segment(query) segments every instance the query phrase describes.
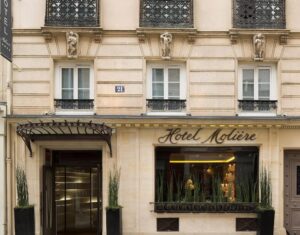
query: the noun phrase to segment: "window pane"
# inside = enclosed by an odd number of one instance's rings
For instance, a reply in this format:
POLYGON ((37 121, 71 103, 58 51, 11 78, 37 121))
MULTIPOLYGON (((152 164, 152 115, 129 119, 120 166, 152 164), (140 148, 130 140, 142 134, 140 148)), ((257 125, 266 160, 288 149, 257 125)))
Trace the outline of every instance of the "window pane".
POLYGON ((73 83, 74 85, 73 78, 73 69, 71 68, 62 68, 62 88, 73 88, 73 83))
POLYGON ((243 99, 254 99, 254 70, 252 69, 243 69, 243 99))
POLYGON ((259 83, 270 83, 270 70, 268 69, 259 69, 259 83))
POLYGON ((180 82, 180 69, 168 69, 168 76, 169 82, 180 82))
POLYGON ((62 92, 62 99, 73 99, 73 89, 63 89, 62 92))
POLYGON ((270 89, 269 84, 259 84, 259 99, 265 99, 269 100, 270 96, 270 89))
POLYGON ((258 153, 258 148, 247 148, 243 149, 234 147, 230 149, 220 148, 217 151, 216 148, 195 148, 191 147, 177 148, 157 147, 155 153, 155 163, 156 175, 155 190, 156 188, 155 198, 156 202, 249 202, 257 202, 257 177, 258 167, 257 163, 258 153))
POLYGON ((79 89, 78 92, 78 99, 90 99, 90 93, 89 89, 79 89))
POLYGON ((162 83, 153 83, 152 86, 152 98, 155 98, 153 99, 158 98, 163 99, 164 97, 164 84, 162 83))
POLYGON ((179 99, 180 97, 180 84, 178 83, 169 83, 168 92, 169 99, 170 98, 174 98, 179 99))
POLYGON ((154 68, 153 70, 152 68, 152 82, 162 82, 164 81, 163 70, 163 69, 154 68))
POLYGON ((78 88, 89 88, 90 86, 90 69, 88 68, 79 68, 78 71, 78 88))

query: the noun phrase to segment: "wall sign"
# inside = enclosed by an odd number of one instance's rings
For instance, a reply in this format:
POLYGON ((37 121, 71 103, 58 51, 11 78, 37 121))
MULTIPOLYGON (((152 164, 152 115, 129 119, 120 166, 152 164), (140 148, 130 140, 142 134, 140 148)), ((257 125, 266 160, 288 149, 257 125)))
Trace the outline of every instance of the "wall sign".
POLYGON ((12 25, 11 6, 11 0, 0 0, 0 51, 1 55, 10 61, 12 61, 12 25))
POLYGON ((115 93, 124 93, 125 91, 125 87, 122 85, 118 85, 116 86, 115 87, 115 93))
POLYGON ((204 128, 200 128, 194 131, 184 131, 179 128, 174 128, 172 129, 167 129, 167 134, 158 138, 158 143, 169 143, 176 144, 180 141, 196 141, 202 144, 212 143, 217 144, 222 144, 225 142, 231 142, 248 141, 250 142, 256 140, 256 133, 249 133, 243 130, 239 129, 226 130, 219 128, 213 131, 207 135, 203 135, 204 128))

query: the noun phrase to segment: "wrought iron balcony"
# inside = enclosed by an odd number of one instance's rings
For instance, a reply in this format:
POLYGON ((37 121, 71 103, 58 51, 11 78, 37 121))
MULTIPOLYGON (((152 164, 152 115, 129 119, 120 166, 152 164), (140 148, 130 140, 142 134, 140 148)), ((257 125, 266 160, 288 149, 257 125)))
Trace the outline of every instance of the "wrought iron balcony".
POLYGON ((233 7, 233 28, 241 28, 262 29, 285 29, 286 25, 285 14, 285 0, 234 0, 233 7))
POLYGON ((48 26, 74 27, 95 27, 99 26, 99 4, 98 0, 46 0, 46 8, 45 25, 48 26))
POLYGON ((180 112, 185 110, 186 106, 186 100, 175 100, 167 99, 169 100, 161 99, 147 99, 147 105, 148 111, 153 112, 180 112))
POLYGON ((248 112, 272 112, 276 111, 277 107, 277 101, 275 100, 239 100, 239 108, 241 111, 248 112))
POLYGON ((92 99, 79 100, 77 99, 55 99, 55 108, 60 109, 79 110, 77 109, 84 110, 82 109, 88 110, 93 109, 94 105, 94 100, 92 99))
POLYGON ((140 0, 140 27, 151 27, 172 28, 193 28, 193 0, 140 0))

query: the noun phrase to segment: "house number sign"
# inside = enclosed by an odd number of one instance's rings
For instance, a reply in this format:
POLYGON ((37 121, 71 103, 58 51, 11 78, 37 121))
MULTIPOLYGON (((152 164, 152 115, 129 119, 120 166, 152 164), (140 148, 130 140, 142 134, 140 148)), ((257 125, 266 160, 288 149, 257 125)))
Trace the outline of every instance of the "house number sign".
POLYGON ((243 130, 238 129, 226 130, 219 128, 213 131, 206 136, 202 135, 204 129, 200 128, 194 131, 184 131, 180 128, 174 128, 172 129, 166 129, 167 133, 164 135, 158 138, 158 142, 161 143, 165 143, 169 142, 173 144, 177 144, 179 140, 180 141, 195 141, 199 142, 203 144, 210 143, 218 144, 222 144, 225 142, 231 142, 248 141, 250 142, 256 140, 256 134, 254 133, 249 133, 243 130))

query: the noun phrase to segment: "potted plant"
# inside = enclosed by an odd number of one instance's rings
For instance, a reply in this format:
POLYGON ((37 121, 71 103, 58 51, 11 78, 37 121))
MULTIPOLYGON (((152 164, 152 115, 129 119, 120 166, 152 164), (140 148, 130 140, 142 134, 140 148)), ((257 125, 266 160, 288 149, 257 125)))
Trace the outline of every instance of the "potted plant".
POLYGON ((258 210, 258 222, 259 228, 257 234, 260 235, 273 235, 274 229, 274 225, 275 211, 273 207, 272 206, 272 192, 271 181, 269 173, 264 167, 261 172, 259 181, 260 187, 260 198, 258 210))
POLYGON ((34 235, 35 233, 34 207, 31 205, 29 205, 28 198, 28 193, 27 180, 26 175, 23 169, 19 167, 17 167, 16 172, 17 194, 17 198, 18 204, 16 208, 14 208, 15 230, 15 235, 34 235))
POLYGON ((108 202, 108 206, 106 209, 106 223, 107 235, 121 235, 122 233, 122 208, 118 203, 118 196, 120 177, 120 169, 118 170, 115 168, 113 172, 110 172, 109 181, 109 189, 108 202))

